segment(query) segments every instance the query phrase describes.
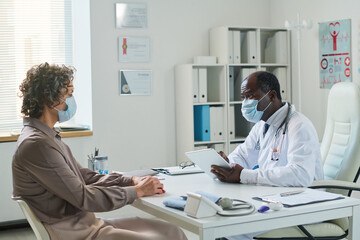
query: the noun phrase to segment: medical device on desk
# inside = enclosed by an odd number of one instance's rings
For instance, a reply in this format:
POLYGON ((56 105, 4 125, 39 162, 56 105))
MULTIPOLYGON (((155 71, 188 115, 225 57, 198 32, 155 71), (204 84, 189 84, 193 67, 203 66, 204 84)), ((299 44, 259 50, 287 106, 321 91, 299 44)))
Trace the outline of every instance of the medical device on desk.
POLYGON ((253 213, 255 209, 254 205, 248 202, 240 200, 226 198, 222 198, 217 202, 218 204, 215 203, 206 197, 196 193, 188 192, 187 195, 187 199, 184 211, 190 216, 197 218, 209 217, 217 214, 223 216, 236 216, 247 215, 253 213))

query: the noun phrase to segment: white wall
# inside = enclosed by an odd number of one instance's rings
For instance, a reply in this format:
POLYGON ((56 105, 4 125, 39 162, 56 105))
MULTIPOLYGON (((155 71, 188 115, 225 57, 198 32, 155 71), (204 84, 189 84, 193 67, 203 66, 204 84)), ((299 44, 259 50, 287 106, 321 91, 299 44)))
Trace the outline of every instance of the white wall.
MULTIPOLYGON (((322 22, 352 18, 352 67, 353 81, 359 83, 358 64, 358 54, 359 48, 358 41, 359 29, 358 25, 360 17, 359 13, 360 5, 360 1, 354 0, 344 0, 340 1, 334 0, 304 0, 300 1, 296 0, 272 0, 270 10, 271 18, 271 25, 276 26, 280 26, 284 24, 285 20, 291 20, 296 21, 298 12, 300 15, 300 19, 311 19, 313 22, 313 28, 309 30, 302 30, 301 35, 301 64, 302 112, 313 122, 321 140, 324 132, 326 116, 327 101, 329 89, 320 89, 319 78, 319 60, 318 23, 322 22)), ((297 43, 295 31, 293 32, 292 37, 293 69, 293 102, 298 106, 298 92, 297 43)))
POLYGON ((193 56, 208 55, 209 51, 208 36, 210 27, 222 25, 238 25, 263 26, 269 23, 269 1, 233 0, 220 1, 216 0, 186 0, 182 1, 174 0, 162 0, 140 1, 148 3, 148 29, 115 29, 115 3, 120 1, 105 1, 91 0, 91 7, 92 72, 93 88, 93 119, 94 141, 102 154, 108 154, 111 166, 117 169, 127 170, 175 164, 175 128, 174 65, 184 63, 191 63, 193 56), (152 91, 152 96, 118 96, 118 73, 119 69, 149 69, 153 70, 152 91), (151 37, 151 62, 143 64, 139 63, 118 63, 118 36, 138 36, 151 37))

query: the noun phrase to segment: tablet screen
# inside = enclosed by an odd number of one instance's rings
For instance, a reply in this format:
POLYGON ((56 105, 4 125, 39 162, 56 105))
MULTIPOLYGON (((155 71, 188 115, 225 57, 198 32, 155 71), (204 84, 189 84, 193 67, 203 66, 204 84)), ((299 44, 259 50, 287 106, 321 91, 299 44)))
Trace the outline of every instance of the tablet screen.
POLYGON ((197 165, 206 173, 210 175, 211 177, 216 178, 214 174, 210 172, 211 168, 211 165, 217 165, 226 168, 231 169, 231 167, 229 163, 225 160, 213 149, 208 148, 210 149, 205 149, 194 151, 186 152, 185 155, 192 161, 197 165))

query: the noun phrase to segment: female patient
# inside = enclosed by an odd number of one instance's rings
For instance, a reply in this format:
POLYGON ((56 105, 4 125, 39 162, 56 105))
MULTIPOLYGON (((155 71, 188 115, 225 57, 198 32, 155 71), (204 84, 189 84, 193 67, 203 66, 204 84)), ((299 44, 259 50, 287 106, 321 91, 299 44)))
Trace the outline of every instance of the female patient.
POLYGON ((57 121, 62 122, 69 120, 76 112, 76 103, 74 98, 73 75, 75 70, 71 67, 61 66, 44 63, 30 69, 20 87, 22 93, 23 101, 21 112, 25 115, 24 122, 24 127, 19 137, 12 164, 13 178, 13 193, 15 197, 20 197, 26 201, 37 216, 43 223, 52 239, 104 239, 108 240, 115 239, 186 239, 184 233, 177 227, 164 222, 138 218, 116 219, 108 220, 96 218, 93 212, 101 212, 113 210, 132 203, 135 199, 145 196, 164 193, 163 186, 156 177, 127 177, 114 173, 106 175, 99 174, 79 165, 74 158, 69 147, 63 142, 59 133, 54 129, 54 125, 57 121))

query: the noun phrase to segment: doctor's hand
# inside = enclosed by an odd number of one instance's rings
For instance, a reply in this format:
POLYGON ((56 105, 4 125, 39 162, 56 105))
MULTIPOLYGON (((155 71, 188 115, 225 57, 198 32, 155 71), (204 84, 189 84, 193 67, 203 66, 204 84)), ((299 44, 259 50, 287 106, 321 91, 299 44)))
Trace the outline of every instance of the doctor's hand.
POLYGON ((211 172, 216 175, 216 176, 220 181, 225 182, 240 183, 240 176, 241 172, 243 169, 243 167, 238 164, 232 164, 232 168, 230 169, 226 169, 222 167, 215 165, 211 165, 211 169, 212 168, 211 172))
POLYGON ((229 163, 229 160, 225 153, 223 151, 219 151, 218 154, 225 160, 229 163))
POLYGON ((160 183, 159 179, 154 177, 148 176, 144 177, 143 177, 135 179, 133 177, 133 182, 137 182, 137 185, 136 183, 135 187, 137 193, 137 197, 139 198, 145 196, 150 196, 156 194, 160 194, 165 193, 165 190, 162 188, 164 187, 162 183, 160 183))

